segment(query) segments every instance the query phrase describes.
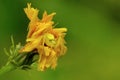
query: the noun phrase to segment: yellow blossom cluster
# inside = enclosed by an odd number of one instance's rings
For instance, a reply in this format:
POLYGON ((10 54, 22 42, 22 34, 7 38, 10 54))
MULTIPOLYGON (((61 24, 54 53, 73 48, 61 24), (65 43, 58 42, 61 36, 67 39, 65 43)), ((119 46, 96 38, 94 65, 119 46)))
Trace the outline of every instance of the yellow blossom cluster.
POLYGON ((65 47, 65 43, 66 43, 64 39, 65 35, 65 32, 68 30, 65 28, 54 28, 54 22, 52 20, 53 16, 57 13, 52 13, 48 15, 46 11, 44 13, 42 19, 40 19, 38 18, 38 14, 39 10, 32 7, 30 3, 28 3, 27 6, 27 8, 24 8, 24 10, 26 14, 30 21, 29 25, 28 26, 28 30, 29 30, 28 32, 25 46, 21 49, 20 48, 20 53, 26 52, 37 51, 39 55, 38 66, 38 70, 44 71, 47 68, 51 67, 54 70, 57 65, 57 60, 59 56, 64 55, 67 49, 66 45, 65 47))

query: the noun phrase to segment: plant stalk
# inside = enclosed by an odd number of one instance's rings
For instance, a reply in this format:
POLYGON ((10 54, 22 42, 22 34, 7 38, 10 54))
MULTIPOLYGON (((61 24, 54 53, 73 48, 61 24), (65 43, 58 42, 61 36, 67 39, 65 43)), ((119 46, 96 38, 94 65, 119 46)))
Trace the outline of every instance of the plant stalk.
POLYGON ((4 66, 0 69, 0 76, 4 74, 12 71, 18 68, 14 65, 15 64, 10 63, 4 66))

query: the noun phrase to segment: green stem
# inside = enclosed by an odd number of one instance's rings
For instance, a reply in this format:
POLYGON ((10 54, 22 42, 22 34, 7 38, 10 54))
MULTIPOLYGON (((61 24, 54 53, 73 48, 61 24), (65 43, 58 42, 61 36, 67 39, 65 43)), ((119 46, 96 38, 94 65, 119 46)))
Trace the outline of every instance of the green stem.
POLYGON ((0 69, 0 76, 8 72, 15 70, 17 67, 16 67, 11 63, 8 64, 4 66, 0 69))

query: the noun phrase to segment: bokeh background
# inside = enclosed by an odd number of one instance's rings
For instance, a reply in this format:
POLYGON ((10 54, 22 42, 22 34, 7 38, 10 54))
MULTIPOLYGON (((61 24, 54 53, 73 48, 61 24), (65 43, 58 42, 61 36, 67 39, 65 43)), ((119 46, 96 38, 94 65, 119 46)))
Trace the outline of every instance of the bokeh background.
POLYGON ((0 67, 1 67, 6 63, 7 59, 7 57, 2 49, 7 48, 7 49, 11 46, 10 36, 13 35, 16 45, 19 41, 20 42, 24 45, 27 32, 27 28, 29 21, 25 14, 23 10, 26 6, 26 2, 31 2, 33 7, 37 8, 40 10, 39 17, 41 18, 42 15, 45 9, 48 13, 56 12, 57 13, 55 17, 54 18, 55 23, 60 23, 55 27, 67 27, 68 31, 66 37, 67 44, 68 48, 67 54, 59 59, 57 68, 54 70, 48 69, 44 72, 39 72, 35 70, 30 70, 26 71, 20 70, 16 70, 12 72, 7 73, 0 77, 0 80, 120 80, 120 1, 118 0, 0 0, 0 67))

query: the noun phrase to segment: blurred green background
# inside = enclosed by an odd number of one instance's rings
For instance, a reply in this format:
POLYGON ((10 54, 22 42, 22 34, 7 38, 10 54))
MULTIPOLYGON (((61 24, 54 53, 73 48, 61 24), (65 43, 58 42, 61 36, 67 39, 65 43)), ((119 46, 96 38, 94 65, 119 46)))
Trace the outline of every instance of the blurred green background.
POLYGON ((1 67, 5 64, 7 60, 7 56, 4 53, 3 48, 9 48, 11 44, 10 37, 12 35, 13 35, 16 45, 19 41, 20 42, 24 45, 27 32, 27 26, 29 22, 29 21, 25 14, 23 10, 26 6, 26 2, 31 2, 33 7, 38 8, 40 11, 39 15, 40 19, 45 9, 48 13, 56 12, 57 13, 55 17, 54 18, 55 23, 60 23, 55 27, 67 27, 68 31, 66 37, 67 44, 68 48, 67 54, 59 59, 57 68, 54 70, 48 69, 44 72, 39 72, 35 70, 24 71, 22 70, 17 70, 6 74, 0 77, 0 80, 120 80, 120 1, 118 0, 0 0, 0 57, 1 55, 0 62, 0 67, 1 67))

